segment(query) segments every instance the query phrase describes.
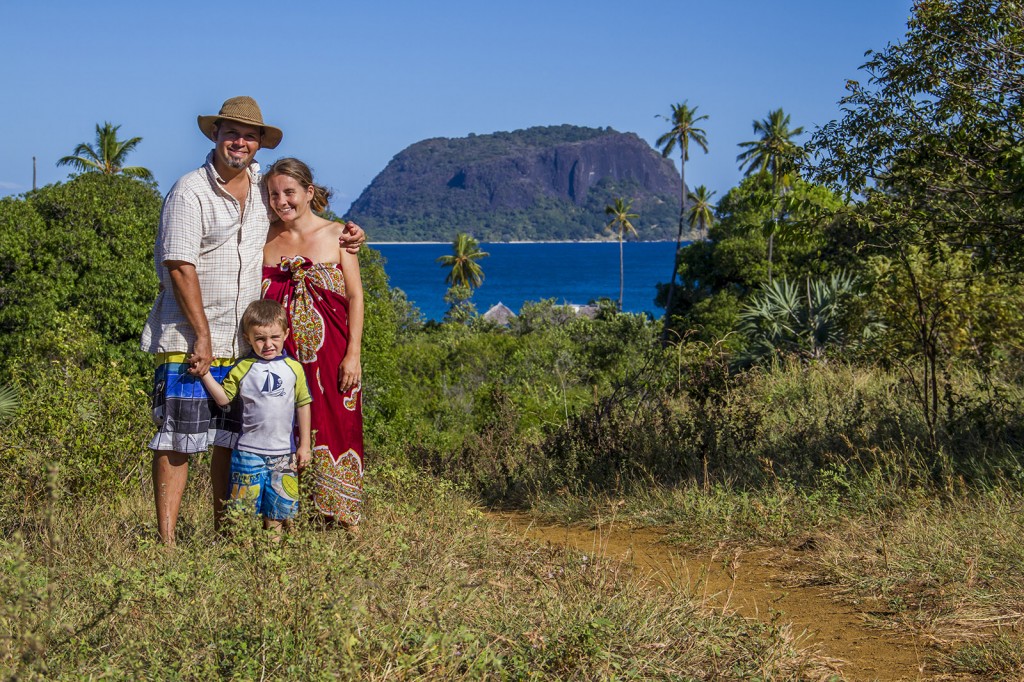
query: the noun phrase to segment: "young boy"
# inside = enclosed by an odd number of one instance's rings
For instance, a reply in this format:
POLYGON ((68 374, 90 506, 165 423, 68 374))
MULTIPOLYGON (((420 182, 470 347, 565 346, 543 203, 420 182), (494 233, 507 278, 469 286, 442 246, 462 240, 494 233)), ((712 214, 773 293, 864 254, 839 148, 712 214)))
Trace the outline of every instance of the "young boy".
POLYGON ((231 456, 230 479, 230 501, 253 506, 262 517, 266 530, 290 526, 298 510, 298 492, 297 471, 304 468, 311 459, 310 406, 312 400, 301 364, 284 353, 284 342, 288 335, 286 310, 279 302, 262 298, 249 305, 242 316, 241 326, 253 352, 240 361, 219 385, 209 372, 201 377, 208 394, 225 410, 237 394, 242 399, 242 431, 231 456), (293 435, 297 417, 299 440, 296 448, 293 435))

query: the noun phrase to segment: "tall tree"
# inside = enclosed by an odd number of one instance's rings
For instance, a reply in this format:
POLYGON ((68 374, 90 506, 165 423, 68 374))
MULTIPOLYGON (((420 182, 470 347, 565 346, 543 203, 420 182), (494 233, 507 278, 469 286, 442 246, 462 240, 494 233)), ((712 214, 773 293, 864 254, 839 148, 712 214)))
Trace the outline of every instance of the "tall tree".
POLYGON ((695 142, 706 154, 708 150, 705 130, 696 126, 700 121, 708 119, 707 115, 697 115, 697 107, 690 107, 685 103, 671 105, 672 113, 670 117, 659 116, 670 122, 673 128, 658 138, 656 144, 666 159, 675 148, 679 146, 681 161, 681 203, 678 226, 676 250, 666 307, 665 332, 667 333, 672 310, 678 266, 678 258, 686 219, 687 187, 685 179, 685 170, 690 142, 695 142))
MULTIPOLYGON (((162 199, 154 187, 127 177, 97 173, 83 173, 71 180, 42 187, 21 200, 6 198, 0 201, 0 273, 0 356, 27 360, 57 357, 90 363, 117 360, 140 371, 153 360, 139 349, 138 335, 152 305, 158 284, 153 266, 153 247, 162 199)), ((10 383, 0 369, 0 383, 10 383)))
POLYGON ((701 239, 707 239, 707 229, 713 222, 714 217, 713 213, 715 206, 710 202, 716 192, 708 190, 703 184, 694 189, 693 203, 688 213, 688 221, 691 227, 696 228, 701 239))
POLYGON ((153 176, 150 170, 139 166, 125 166, 126 159, 135 149, 141 141, 142 137, 135 137, 125 140, 118 140, 117 135, 120 126, 106 121, 102 126, 97 123, 95 145, 84 143, 77 145, 71 155, 63 157, 57 162, 58 166, 67 165, 81 172, 98 172, 110 175, 119 174, 144 180, 152 180, 153 176))
POLYGON ((745 150, 736 157, 746 175, 759 174, 768 175, 772 178, 773 196, 776 206, 772 212, 771 222, 766 228, 768 239, 768 283, 772 282, 772 270, 774 238, 778 226, 782 196, 797 172, 798 163, 806 158, 806 151, 791 139, 804 133, 803 126, 790 129, 790 116, 780 108, 770 112, 766 119, 752 122, 754 131, 760 137, 756 140, 743 142, 738 145, 745 150))
MULTIPOLYGON (((956 415, 957 395, 940 385, 955 359, 972 362, 985 375, 1020 347, 1019 312, 972 319, 975 310, 994 309, 1014 299, 1024 267, 1024 46, 1024 4, 1014 0, 917 0, 904 38, 877 52, 869 52, 862 80, 847 80, 847 95, 839 102, 844 116, 818 130, 812 141, 817 177, 860 201, 854 213, 864 252, 876 254, 868 263, 877 273, 873 294, 881 299, 880 309, 889 315, 895 359, 912 376, 935 454, 942 421, 956 415), (989 339, 978 343, 971 337, 980 332, 989 339)), ((940 478, 946 457, 935 457, 933 472, 940 478)))
POLYGON ((631 202, 626 202, 621 198, 616 198, 614 205, 607 205, 604 212, 612 218, 605 228, 616 234, 619 242, 620 260, 620 293, 618 301, 618 310, 623 310, 624 286, 624 258, 623 243, 626 233, 638 234, 631 221, 639 217, 637 214, 631 213, 631 202))
POLYGON ((869 52, 862 80, 847 80, 847 94, 840 102, 844 117, 819 129, 812 140, 818 178, 877 207, 868 216, 876 241, 911 240, 927 251, 941 240, 956 248, 966 248, 986 263, 997 263, 1019 272, 1024 270, 1024 62, 1024 2, 1004 0, 931 0, 915 2, 905 38, 877 52, 869 52), (893 212, 913 217, 913 229, 894 230, 893 212))
POLYGON ((445 280, 449 284, 454 287, 459 286, 466 287, 470 289, 478 287, 482 284, 484 277, 482 267, 476 261, 490 254, 481 250, 477 240, 464 233, 459 233, 453 241, 452 246, 452 254, 442 256, 436 259, 443 267, 450 268, 445 280))

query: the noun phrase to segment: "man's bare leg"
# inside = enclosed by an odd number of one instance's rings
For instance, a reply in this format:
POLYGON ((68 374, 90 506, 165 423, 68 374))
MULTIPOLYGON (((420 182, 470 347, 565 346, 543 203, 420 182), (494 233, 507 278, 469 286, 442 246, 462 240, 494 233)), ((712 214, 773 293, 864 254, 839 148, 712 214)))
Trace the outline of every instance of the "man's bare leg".
POLYGON ((188 474, 188 455, 171 451, 154 451, 152 473, 154 496, 159 534, 165 545, 173 547, 175 543, 176 524, 188 474))
POLYGON ((213 496, 214 530, 219 532, 223 521, 226 500, 230 497, 230 474, 231 448, 219 446, 214 446, 212 452, 210 473, 213 496))

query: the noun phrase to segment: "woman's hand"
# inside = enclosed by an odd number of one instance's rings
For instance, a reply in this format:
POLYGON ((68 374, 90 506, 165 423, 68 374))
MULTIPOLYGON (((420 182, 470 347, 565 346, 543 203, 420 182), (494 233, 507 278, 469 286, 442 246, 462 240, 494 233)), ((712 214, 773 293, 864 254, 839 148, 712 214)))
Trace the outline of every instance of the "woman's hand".
POLYGON ((361 380, 361 364, 358 355, 354 355, 346 354, 339 367, 338 376, 338 382, 339 390, 344 393, 354 388, 360 384, 361 380))
POLYGON ((358 225, 351 221, 347 221, 344 225, 344 230, 339 239, 339 246, 343 249, 352 254, 358 254, 359 249, 366 239, 366 234, 358 225))
POLYGON ((297 448, 295 455, 297 471, 302 471, 308 466, 311 460, 311 452, 310 448, 301 446, 297 448))

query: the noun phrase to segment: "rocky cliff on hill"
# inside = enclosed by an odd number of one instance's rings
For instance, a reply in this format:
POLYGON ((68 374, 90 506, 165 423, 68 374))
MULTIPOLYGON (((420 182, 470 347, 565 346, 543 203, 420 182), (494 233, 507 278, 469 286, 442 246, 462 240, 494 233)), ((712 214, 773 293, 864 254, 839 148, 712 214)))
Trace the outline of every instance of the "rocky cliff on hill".
POLYGON ((680 177, 672 162, 662 157, 635 134, 565 125, 451 139, 438 138, 421 141, 400 152, 352 204, 347 216, 361 224, 377 241, 448 241, 458 232, 467 232, 482 241, 537 240, 579 240, 607 238, 604 208, 618 197, 632 200, 632 212, 640 216, 634 223, 642 240, 675 239, 678 222, 680 177))

